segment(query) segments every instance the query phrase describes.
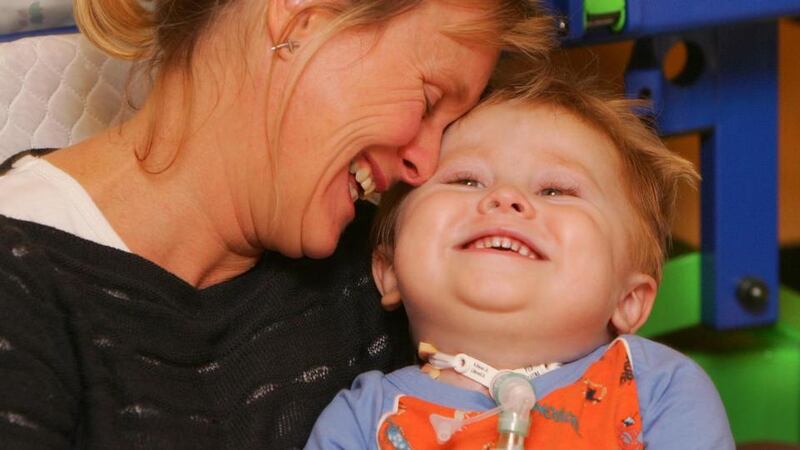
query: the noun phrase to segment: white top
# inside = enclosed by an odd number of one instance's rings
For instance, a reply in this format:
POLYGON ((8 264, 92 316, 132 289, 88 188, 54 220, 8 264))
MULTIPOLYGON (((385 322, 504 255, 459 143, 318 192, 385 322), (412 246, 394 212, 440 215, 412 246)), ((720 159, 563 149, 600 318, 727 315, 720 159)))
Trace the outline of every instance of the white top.
POLYGON ((130 251, 85 190, 74 178, 43 159, 28 155, 17 160, 10 171, 0 177, 0 214, 17 219, 29 221, 49 226, 75 235, 87 240, 128 252, 130 251))

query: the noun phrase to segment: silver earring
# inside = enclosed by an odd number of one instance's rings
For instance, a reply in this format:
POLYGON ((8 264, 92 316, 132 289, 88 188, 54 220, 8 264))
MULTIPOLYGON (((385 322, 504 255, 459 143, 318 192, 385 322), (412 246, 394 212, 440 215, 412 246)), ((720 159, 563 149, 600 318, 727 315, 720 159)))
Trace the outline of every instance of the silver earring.
POLYGON ((299 42, 292 40, 287 40, 286 42, 278 44, 272 47, 271 48, 272 51, 276 51, 284 48, 288 49, 290 53, 294 53, 295 49, 299 47, 299 42))

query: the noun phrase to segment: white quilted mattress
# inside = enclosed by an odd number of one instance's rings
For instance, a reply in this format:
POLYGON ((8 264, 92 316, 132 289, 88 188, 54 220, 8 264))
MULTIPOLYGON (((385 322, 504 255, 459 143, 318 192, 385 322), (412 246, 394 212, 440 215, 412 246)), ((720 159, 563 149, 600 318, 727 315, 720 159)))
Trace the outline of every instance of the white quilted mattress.
MULTIPOLYGON (((130 63, 112 59, 99 51, 78 34, 34 37, 0 44, 0 161, 19 151, 31 148, 62 147, 79 141, 128 117, 133 112, 126 101, 125 92, 131 67, 130 63)), ((145 90, 135 83, 130 96, 133 104, 140 104, 145 90)))

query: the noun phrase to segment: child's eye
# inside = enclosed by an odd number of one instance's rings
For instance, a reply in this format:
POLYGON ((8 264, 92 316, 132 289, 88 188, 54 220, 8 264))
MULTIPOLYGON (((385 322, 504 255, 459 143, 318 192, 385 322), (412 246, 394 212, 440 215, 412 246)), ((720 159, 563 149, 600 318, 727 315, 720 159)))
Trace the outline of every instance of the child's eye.
POLYGON ((545 196, 558 196, 563 195, 563 193, 560 189, 551 187, 549 188, 545 188, 540 191, 540 195, 545 196))
POLYGON ((483 186, 481 182, 475 179, 471 178, 460 178, 454 180, 449 183, 452 184, 456 184, 465 186, 470 187, 478 188, 483 186))
POLYGON ((569 188, 565 188, 550 186, 551 187, 546 187, 540 190, 539 195, 547 197, 570 196, 576 196, 577 193, 575 189, 569 188))
POLYGON ((479 180, 483 179, 475 173, 469 170, 459 170, 444 177, 443 181, 445 184, 463 186, 474 188, 481 188, 486 187, 484 183, 479 180))

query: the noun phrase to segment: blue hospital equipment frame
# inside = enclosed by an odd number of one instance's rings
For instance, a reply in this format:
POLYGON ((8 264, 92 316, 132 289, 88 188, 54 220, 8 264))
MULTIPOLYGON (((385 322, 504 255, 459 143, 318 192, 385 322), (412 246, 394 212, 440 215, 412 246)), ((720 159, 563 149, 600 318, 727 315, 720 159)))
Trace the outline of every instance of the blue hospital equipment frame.
POLYGON ((777 169, 778 165, 777 18, 800 14, 800 0, 605 0, 598 3, 620 3, 625 11, 605 13, 603 26, 594 27, 586 12, 594 0, 548 0, 549 6, 559 15, 565 45, 580 45, 635 38, 635 45, 625 77, 626 92, 629 96, 651 98, 659 131, 664 136, 700 132, 702 146, 701 157, 702 188, 701 193, 702 323, 718 330, 774 324, 778 317, 778 302, 777 169), (667 81, 662 71, 662 62, 668 50, 680 40, 687 50, 686 67, 676 78, 667 81), (617 19, 616 32, 608 26, 617 19))

